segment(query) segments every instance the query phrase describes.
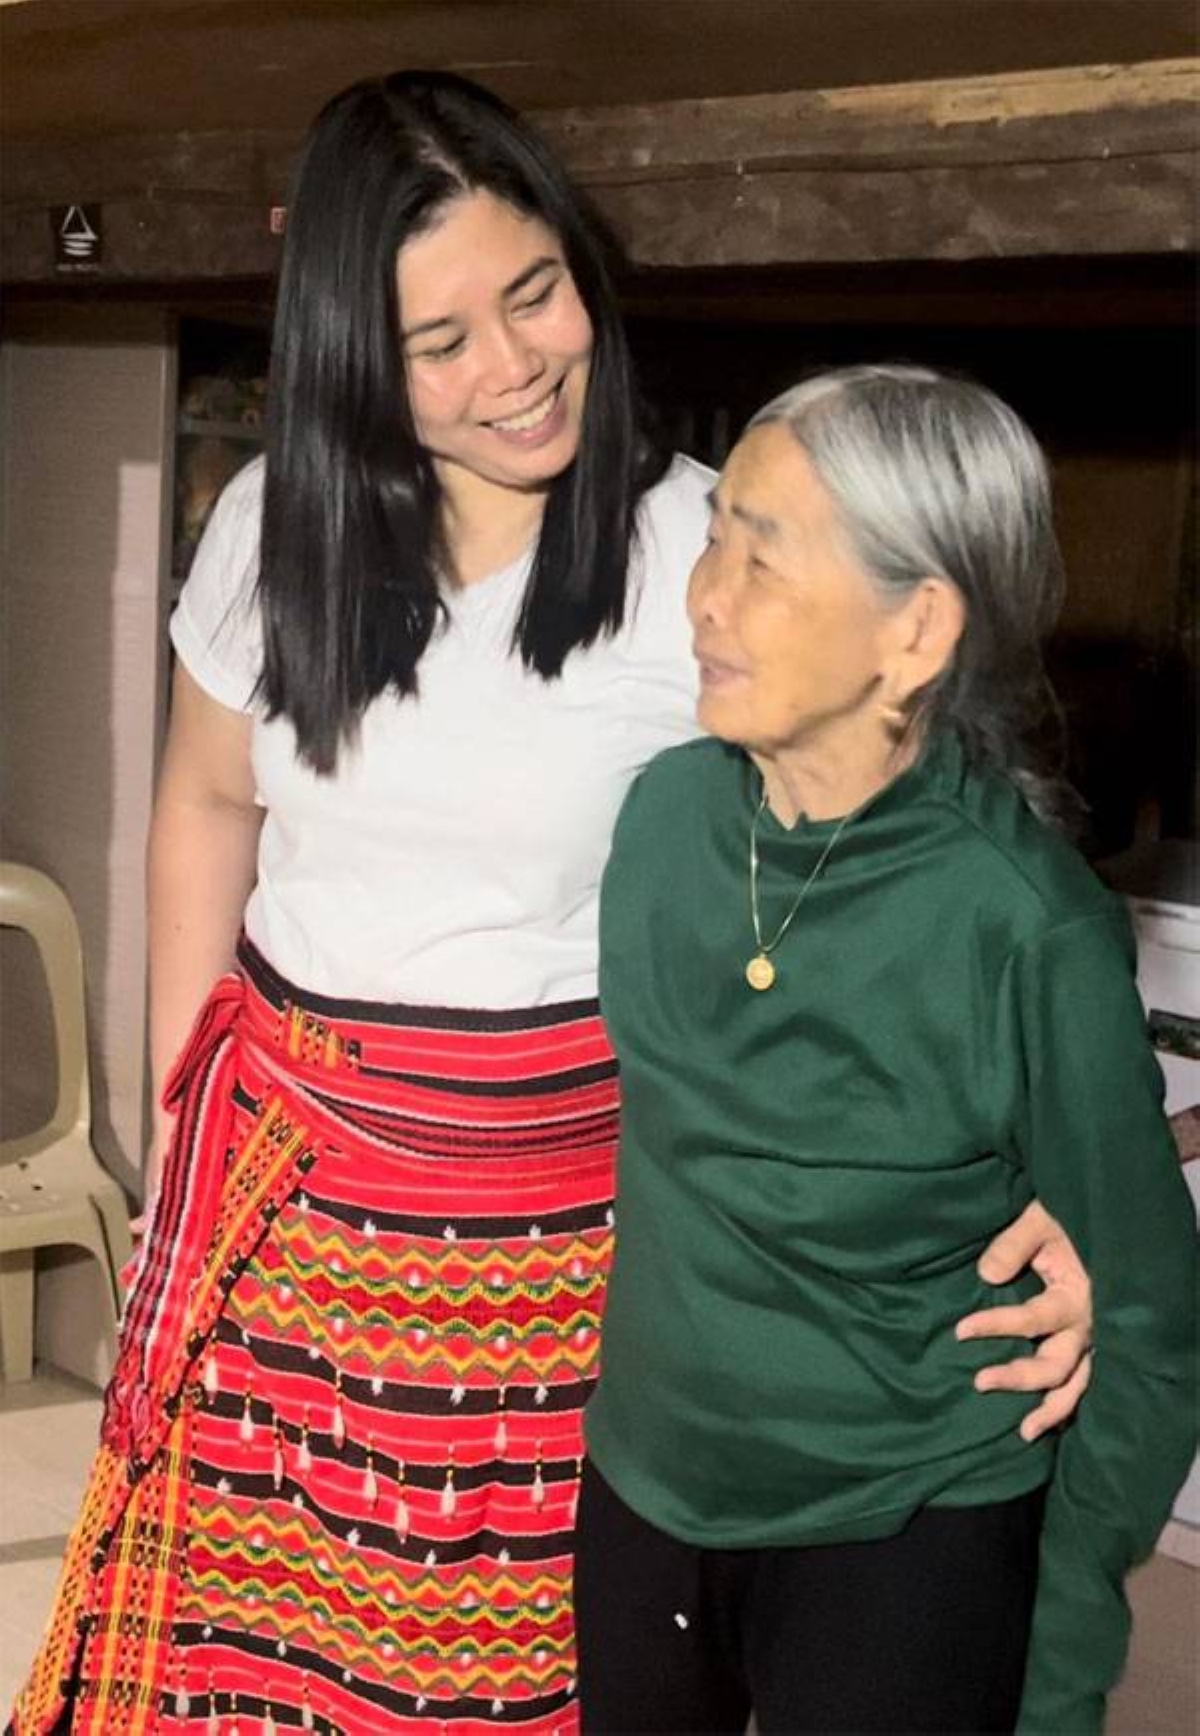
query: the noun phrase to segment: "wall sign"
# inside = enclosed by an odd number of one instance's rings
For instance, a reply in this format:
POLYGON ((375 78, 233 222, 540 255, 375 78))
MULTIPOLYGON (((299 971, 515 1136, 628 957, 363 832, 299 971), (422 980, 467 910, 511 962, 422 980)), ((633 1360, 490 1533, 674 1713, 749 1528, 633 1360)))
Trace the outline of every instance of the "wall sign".
POLYGON ((49 215, 55 250, 55 270, 60 273, 87 272, 99 269, 102 258, 103 238, 101 205, 93 204, 50 208, 49 215))

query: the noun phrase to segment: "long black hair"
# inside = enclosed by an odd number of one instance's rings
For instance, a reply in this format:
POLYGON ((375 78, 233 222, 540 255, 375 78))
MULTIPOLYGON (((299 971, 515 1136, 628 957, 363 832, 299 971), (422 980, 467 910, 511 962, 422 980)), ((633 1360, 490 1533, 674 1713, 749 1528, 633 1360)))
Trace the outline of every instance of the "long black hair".
POLYGON ((302 760, 329 773, 371 701, 388 688, 409 696, 440 611, 439 575, 448 572, 439 487, 432 461, 417 440, 406 390, 396 291, 396 257, 405 241, 431 225, 451 199, 485 190, 544 222, 556 235, 593 329, 593 350, 578 455, 550 489, 513 643, 527 667, 548 679, 559 675, 570 652, 621 626, 638 499, 664 471, 668 456, 650 435, 640 406, 609 272, 611 240, 555 158, 513 111, 491 93, 453 74, 406 72, 357 84, 330 101, 314 123, 300 157, 291 196, 273 339, 258 595, 265 629, 260 691, 269 716, 291 720, 302 760))

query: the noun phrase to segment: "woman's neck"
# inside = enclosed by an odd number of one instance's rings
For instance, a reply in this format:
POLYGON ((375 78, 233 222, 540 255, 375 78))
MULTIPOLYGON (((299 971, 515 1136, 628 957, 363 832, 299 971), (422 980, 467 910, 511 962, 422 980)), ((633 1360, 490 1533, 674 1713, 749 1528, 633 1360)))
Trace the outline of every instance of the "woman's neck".
POLYGON ((463 470, 446 466, 440 475, 443 491, 443 522, 453 583, 466 587, 503 568, 519 557, 536 537, 544 512, 548 491, 525 491, 502 486, 463 470))
POLYGON ((790 829, 802 815, 809 820, 833 820, 854 812, 883 790, 916 760, 922 742, 914 731, 898 743, 878 730, 868 735, 795 745, 769 750, 747 750, 763 778, 767 804, 779 822, 790 829))

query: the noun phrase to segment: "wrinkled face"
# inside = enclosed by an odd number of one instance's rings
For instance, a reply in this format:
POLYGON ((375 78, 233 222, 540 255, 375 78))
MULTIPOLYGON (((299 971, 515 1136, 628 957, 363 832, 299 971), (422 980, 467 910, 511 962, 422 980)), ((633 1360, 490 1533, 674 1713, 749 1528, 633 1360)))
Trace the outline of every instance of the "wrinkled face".
POLYGON ((444 486, 451 488, 464 472, 502 487, 524 490, 543 488, 571 463, 578 448, 592 345, 592 326, 567 267, 560 240, 541 220, 525 215, 487 191, 455 198, 430 230, 407 241, 397 257, 397 282, 401 338, 412 412, 419 440, 435 459, 444 486))
POLYGON ((691 576, 688 603, 701 679, 699 722, 709 733, 768 756, 814 744, 833 745, 875 724, 879 694, 893 650, 895 615, 844 545, 829 496, 801 448, 782 425, 766 425, 749 431, 730 455, 714 494, 710 539, 691 576))

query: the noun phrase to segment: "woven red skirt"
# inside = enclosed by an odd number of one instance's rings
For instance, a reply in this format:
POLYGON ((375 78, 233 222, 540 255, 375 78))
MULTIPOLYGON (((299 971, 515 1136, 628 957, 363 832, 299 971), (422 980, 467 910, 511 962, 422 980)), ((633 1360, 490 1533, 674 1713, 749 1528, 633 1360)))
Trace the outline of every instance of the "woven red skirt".
POLYGON ((341 1003, 300 994, 245 945, 239 976, 224 980, 199 1023, 174 1085, 179 1127, 130 1303, 100 1451, 46 1644, 17 1711, 16 1730, 204 1732, 208 1736, 292 1728, 366 1736, 389 1731, 461 1736, 503 1728, 533 1736, 576 1731, 570 1551, 582 1449, 581 1408, 598 1370, 598 1334, 610 1254, 617 1105, 616 1067, 594 1002, 488 1014, 341 1003))

